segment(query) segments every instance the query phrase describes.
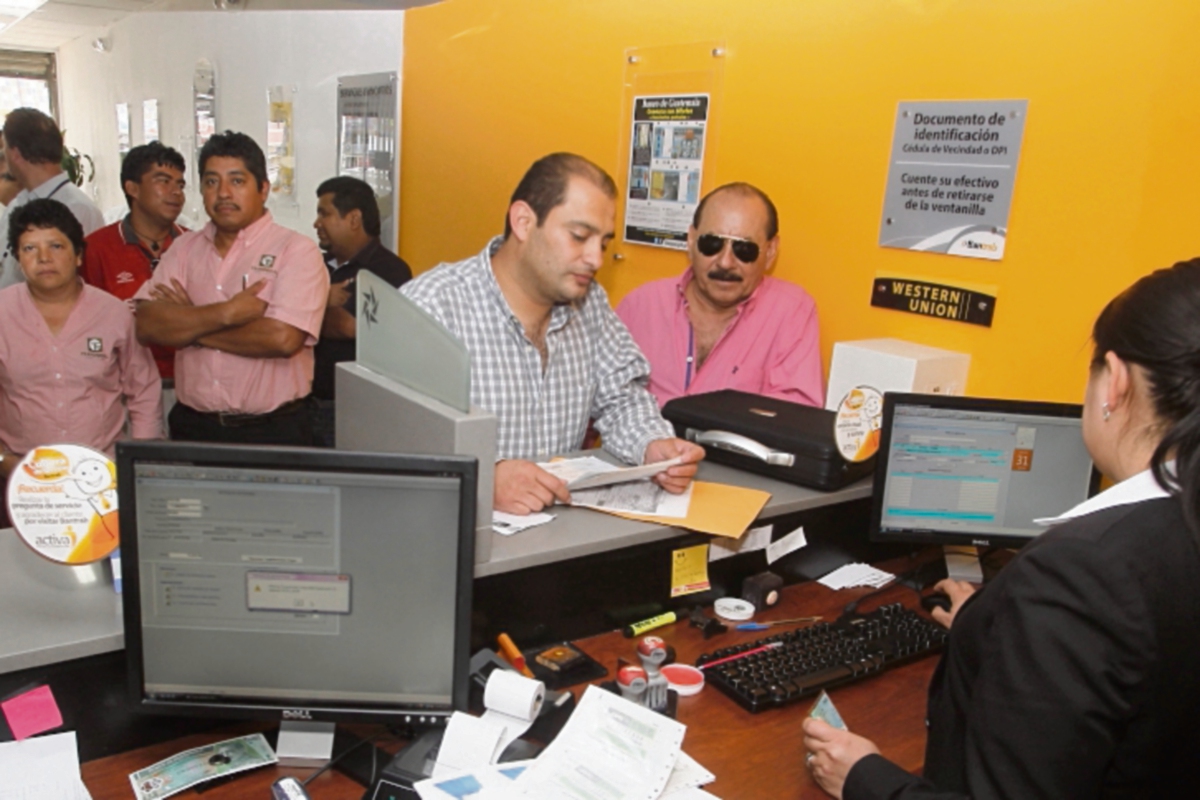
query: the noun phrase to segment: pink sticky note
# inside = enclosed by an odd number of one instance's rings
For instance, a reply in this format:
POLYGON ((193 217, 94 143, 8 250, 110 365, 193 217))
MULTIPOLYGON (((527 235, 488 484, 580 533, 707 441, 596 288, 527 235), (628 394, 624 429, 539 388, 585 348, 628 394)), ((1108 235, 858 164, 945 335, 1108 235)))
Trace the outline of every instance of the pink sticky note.
POLYGON ((16 740, 21 740, 39 733, 59 727, 63 724, 63 718, 48 684, 37 688, 3 702, 0 707, 16 740))

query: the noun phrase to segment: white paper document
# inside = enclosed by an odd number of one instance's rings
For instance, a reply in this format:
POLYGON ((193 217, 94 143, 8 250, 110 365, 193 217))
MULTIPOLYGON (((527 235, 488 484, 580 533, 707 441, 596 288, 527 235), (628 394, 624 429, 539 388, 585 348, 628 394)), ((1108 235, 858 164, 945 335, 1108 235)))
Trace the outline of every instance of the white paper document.
POLYGON ((486 720, 460 712, 453 712, 445 730, 433 770, 433 779, 444 778, 454 773, 469 771, 489 766, 501 753, 500 743, 505 732, 503 723, 495 720, 486 720))
POLYGON ((879 588, 895 579, 895 575, 861 563, 851 563, 843 566, 829 573, 818 580, 819 583, 835 590, 864 586, 879 588))
POLYGON ((532 513, 524 516, 511 514, 493 509, 492 529, 502 535, 512 535, 527 529, 549 523, 555 519, 554 515, 543 513, 532 513))
POLYGON ((537 760, 517 778, 516 786, 525 798, 554 798, 558 800, 657 800, 666 787, 679 756, 686 726, 609 692, 589 686, 567 724, 537 760))
POLYGON ((650 515, 683 519, 688 513, 694 484, 690 483, 683 493, 671 494, 650 481, 638 481, 572 492, 572 506, 602 510, 650 515))
POLYGON ((681 463, 682 459, 677 458, 634 467, 622 467, 614 465, 593 456, 588 456, 537 464, 538 466, 567 483, 567 488, 572 491, 652 478, 659 473, 681 463))
POLYGON ((714 781, 716 776, 702 766, 686 753, 681 751, 661 796, 661 800, 680 800, 688 795, 689 791, 714 781))
POLYGON ((765 549, 770 545, 773 532, 773 524, 751 528, 741 537, 734 539, 726 537, 714 537, 710 542, 709 559, 710 563, 741 554, 754 552, 765 549))
POLYGON ((74 731, 29 738, 19 741, 0 743, 0 800, 90 800, 90 796, 81 779, 76 738, 74 731))
POLYGON ((806 546, 807 543, 803 527, 800 527, 768 545, 766 549, 766 558, 769 565, 789 554, 806 546))

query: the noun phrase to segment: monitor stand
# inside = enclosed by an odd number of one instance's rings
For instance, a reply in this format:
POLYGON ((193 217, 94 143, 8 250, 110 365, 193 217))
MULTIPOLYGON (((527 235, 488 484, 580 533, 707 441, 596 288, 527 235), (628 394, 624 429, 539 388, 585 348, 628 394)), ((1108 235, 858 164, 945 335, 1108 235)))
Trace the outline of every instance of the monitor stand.
POLYGON ((330 722, 284 721, 280 723, 276 751, 281 766, 321 769, 328 766, 342 773, 365 787, 369 787, 392 758, 391 754, 349 731, 330 722), (329 765, 334 757, 337 761, 329 765))
POLYGON ((942 550, 947 573, 947 577, 953 580, 962 581, 978 585, 984 583, 984 578, 978 550, 974 545, 945 545, 942 550))
POLYGON ((280 723, 276 751, 280 764, 284 766, 307 767, 319 767, 330 761, 333 755, 334 741, 336 723, 286 720, 280 723))

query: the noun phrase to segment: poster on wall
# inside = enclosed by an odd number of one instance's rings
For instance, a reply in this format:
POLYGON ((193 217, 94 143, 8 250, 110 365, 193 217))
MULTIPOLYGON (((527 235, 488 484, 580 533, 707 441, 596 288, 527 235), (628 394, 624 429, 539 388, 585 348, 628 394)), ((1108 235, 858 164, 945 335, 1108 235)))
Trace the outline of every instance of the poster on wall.
POLYGON ((160 139, 158 111, 158 101, 155 99, 148 99, 143 101, 143 143, 149 143, 160 139))
POLYGON ((131 133, 129 109, 128 103, 116 103, 117 135, 118 149, 120 158, 122 161, 131 148, 131 133))
POLYGON ((355 177, 365 181, 374 190, 379 207, 382 231, 380 239, 387 248, 395 250, 397 222, 397 149, 398 119, 397 72, 338 77, 337 110, 338 136, 337 174, 355 177))
POLYGON ((294 107, 293 99, 294 87, 276 86, 268 89, 268 113, 266 147, 267 172, 272 196, 279 197, 290 197, 294 194, 295 182, 295 165, 293 113, 294 107))
POLYGON ((193 108, 195 127, 195 146, 197 155, 202 147, 216 131, 216 79, 215 68, 211 62, 202 58, 197 62, 193 78, 193 108))
POLYGON ((686 249, 687 232, 699 200, 710 98, 708 94, 640 96, 634 98, 624 229, 624 241, 681 250, 686 249))
POLYGON ((1000 261, 1004 255, 1010 207, 1027 109, 1027 100, 901 102, 898 107, 879 240, 880 246, 1000 261))

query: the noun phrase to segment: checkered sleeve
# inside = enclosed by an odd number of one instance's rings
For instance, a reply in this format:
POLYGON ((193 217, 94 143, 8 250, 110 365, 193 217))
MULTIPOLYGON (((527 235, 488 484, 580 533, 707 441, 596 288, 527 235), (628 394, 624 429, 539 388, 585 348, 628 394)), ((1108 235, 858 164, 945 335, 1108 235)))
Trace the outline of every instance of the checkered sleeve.
POLYGON ((585 310, 590 327, 594 329, 597 386, 592 405, 591 414, 602 437, 605 448, 628 463, 641 464, 647 446, 653 441, 674 436, 673 428, 660 414, 656 400, 647 388, 649 364, 624 324, 612 309, 602 288, 597 284, 592 287, 585 310))

